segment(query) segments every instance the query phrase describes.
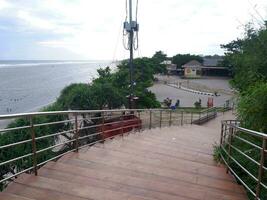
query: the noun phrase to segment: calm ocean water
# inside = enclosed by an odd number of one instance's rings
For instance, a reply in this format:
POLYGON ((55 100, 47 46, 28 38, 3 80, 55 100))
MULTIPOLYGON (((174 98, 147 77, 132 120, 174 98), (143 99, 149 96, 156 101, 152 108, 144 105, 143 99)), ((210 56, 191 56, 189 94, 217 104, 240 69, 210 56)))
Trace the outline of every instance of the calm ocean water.
POLYGON ((110 65, 110 62, 104 61, 27 61, 0 61, 0 114, 11 114, 16 113, 36 111, 45 106, 55 101, 64 87, 72 83, 87 83, 91 82, 92 78, 97 76, 96 69, 110 65))

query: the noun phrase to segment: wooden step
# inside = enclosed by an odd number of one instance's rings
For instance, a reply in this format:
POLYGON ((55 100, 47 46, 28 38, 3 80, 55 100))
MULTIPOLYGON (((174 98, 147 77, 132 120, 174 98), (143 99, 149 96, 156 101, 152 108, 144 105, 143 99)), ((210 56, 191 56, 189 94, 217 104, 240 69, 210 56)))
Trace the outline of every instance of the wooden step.
POLYGON ((17 183, 23 184, 32 187, 45 189, 54 191, 62 193, 66 195, 71 195, 83 198, 98 200, 116 200, 120 199, 139 200, 152 200, 152 198, 147 198, 136 195, 132 195, 127 193, 105 189, 89 186, 82 183, 75 183, 71 181, 73 180, 65 181, 60 181, 55 179, 47 178, 39 176, 27 175, 26 174, 23 176, 21 176, 17 179, 14 181, 17 183))
POLYGON ((202 145, 202 146, 198 143, 188 140, 187 143, 183 141, 179 141, 179 139, 175 137, 173 137, 167 140, 167 139, 156 138, 152 136, 150 137, 152 138, 146 137, 145 136, 142 140, 141 138, 143 137, 133 137, 133 136, 126 139, 127 140, 130 142, 133 141, 138 142, 144 142, 151 143, 155 146, 160 146, 172 148, 175 150, 176 149, 185 149, 189 151, 193 151, 211 155, 212 145, 207 146, 202 145))
POLYGON ((236 183, 232 183, 228 181, 224 181, 203 176, 186 173, 176 170, 160 167, 156 165, 150 164, 143 162, 130 161, 129 159, 119 158, 112 156, 107 156, 107 154, 98 152, 90 153, 89 154, 89 150, 87 154, 73 154, 73 157, 70 159, 75 159, 98 163, 114 167, 117 167, 132 170, 138 172, 145 173, 153 175, 157 175, 176 180, 183 181, 188 183, 200 185, 208 187, 214 188, 231 191, 237 191, 242 192, 242 190, 238 187, 236 183))
MULTIPOLYGON (((212 198, 207 198, 207 196, 217 197, 217 199, 221 199, 218 197, 227 197, 233 199, 243 199, 243 195, 235 195, 231 194, 227 195, 225 194, 221 194, 215 190, 213 191, 207 191, 205 187, 201 188, 193 187, 188 187, 181 185, 177 184, 169 184, 164 181, 150 178, 142 177, 137 177, 133 175, 124 173, 122 174, 114 173, 114 171, 103 170, 99 170, 99 168, 87 168, 79 167, 72 165, 60 163, 49 163, 42 169, 41 175, 54 177, 58 177, 60 179, 67 179, 70 174, 72 175, 74 180, 76 176, 82 176, 85 180, 89 180, 90 184, 98 185, 103 188, 106 183, 108 185, 105 187, 117 187, 121 188, 126 187, 126 190, 130 190, 127 192, 131 192, 131 190, 138 191, 143 195, 145 190, 156 192, 156 194, 149 193, 150 197, 154 197, 162 193, 167 194, 178 197, 184 197, 196 199, 204 199, 205 195, 207 200, 212 198)), ((163 199, 168 199, 166 195, 163 199)))
POLYGON ((38 200, 86 200, 86 198, 84 198, 78 197, 72 194, 67 194, 60 192, 48 189, 46 189, 38 187, 27 185, 27 183, 19 183, 13 182, 9 187, 8 186, 4 192, 5 193, 10 193, 15 194, 22 197, 38 200))
MULTIPOLYGON (((113 191, 117 191, 129 194, 130 195, 137 195, 145 198, 149 198, 163 200, 175 200, 178 198, 182 200, 186 200, 188 198, 183 197, 183 194, 176 194, 176 195, 161 191, 158 191, 144 188, 143 185, 138 185, 134 186, 133 184, 129 185, 129 181, 128 179, 126 183, 122 181, 126 179, 122 177, 119 178, 120 181, 118 183, 113 177, 113 180, 108 180, 104 177, 105 178, 99 179, 95 178, 95 175, 91 175, 94 177, 89 177, 85 174, 74 174, 62 172, 62 169, 58 170, 43 168, 40 173, 40 176, 48 178, 55 179, 62 181, 71 181, 73 183, 83 184, 84 185, 96 188, 112 190, 113 191)), ((72 168, 74 167, 72 166, 68 166, 72 168)))
POLYGON ((34 199, 26 198, 24 197, 9 193, 0 193, 0 200, 36 200, 34 199))
MULTIPOLYGON (((189 161, 166 156, 161 154, 153 153, 145 151, 141 151, 137 148, 133 149, 122 148, 118 147, 119 148, 110 147, 110 145, 106 145, 104 149, 100 148, 101 149, 109 152, 110 153, 117 153, 123 156, 127 157, 136 158, 138 161, 143 160, 152 162, 166 167, 172 169, 185 172, 196 174, 202 174, 200 175, 221 179, 226 180, 233 181, 233 178, 229 176, 225 173, 225 168, 203 164, 203 163, 189 161)), ((92 147, 91 149, 98 148, 96 147, 92 147)))
POLYGON ((171 185, 181 186, 189 188, 199 189, 207 192, 209 191, 221 194, 236 195, 240 196, 241 195, 245 200, 244 195, 245 193, 242 187, 238 185, 235 187, 239 187, 240 190, 236 191, 233 191, 223 190, 213 187, 214 188, 203 186, 204 185, 193 184, 189 182, 183 181, 177 179, 171 178, 157 174, 148 173, 135 170, 127 169, 128 168, 117 167, 100 163, 90 161, 75 159, 70 159, 68 160, 64 160, 63 162, 71 165, 86 168, 94 169, 100 171, 109 172, 115 174, 117 174, 123 177, 126 176, 131 176, 140 178, 144 178, 150 181, 153 180, 160 182, 167 183, 171 185))
MULTIPOLYGON (((138 147, 138 149, 145 151, 161 154, 162 155, 171 157, 179 159, 183 159, 191 161, 203 163, 203 164, 216 166, 217 165, 213 160, 213 156, 211 155, 195 151, 190 151, 186 149, 181 148, 173 150, 173 149, 167 146, 157 146, 152 143, 149 143, 144 141, 140 142, 134 141, 125 141, 122 143, 111 143, 109 146, 125 148, 129 148, 134 149, 138 147)), ((99 145, 105 147, 107 146, 105 145, 99 145)))

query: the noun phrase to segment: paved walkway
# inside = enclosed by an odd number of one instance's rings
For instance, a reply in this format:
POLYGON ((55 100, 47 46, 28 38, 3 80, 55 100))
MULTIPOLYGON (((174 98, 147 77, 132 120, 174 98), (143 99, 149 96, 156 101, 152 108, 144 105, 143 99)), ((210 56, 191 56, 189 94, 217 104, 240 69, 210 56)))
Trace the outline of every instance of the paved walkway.
MULTIPOLYGON (((176 101, 179 98, 181 107, 194 107, 194 103, 200 99, 202 100, 202 106, 206 108, 208 99, 211 96, 198 94, 187 91, 169 86, 163 83, 164 81, 171 82, 189 82, 189 85, 195 85, 200 87, 208 88, 213 91, 213 90, 217 91, 220 96, 216 96, 212 97, 214 101, 214 106, 222 106, 226 100, 232 99, 232 95, 219 92, 222 90, 231 91, 228 81, 228 79, 216 77, 209 77, 205 79, 180 79, 179 76, 157 76, 158 79, 161 80, 161 83, 155 83, 152 87, 148 88, 151 91, 156 95, 157 100, 162 102, 168 97, 172 99, 174 105, 176 101)), ((201 89, 196 89, 199 87, 195 87, 196 90, 202 91, 201 89)), ((184 86, 188 88, 187 84, 182 86, 184 86)), ((203 90, 204 93, 207 90, 203 90)))
POLYGON ((243 187, 237 184, 231 175, 225 173, 225 168, 216 164, 213 160, 212 151, 214 142, 218 140, 220 132, 220 121, 224 118, 234 118, 228 113, 210 122, 204 126, 192 126, 174 127, 149 130, 138 133, 133 133, 123 137, 118 137, 103 144, 99 144, 76 153, 68 154, 56 162, 51 162, 47 164, 39 170, 39 176, 30 175, 24 174, 14 181, 0 196, 0 200, 83 200, 87 199, 104 200, 150 200, 154 199, 161 200, 242 200, 247 199, 243 187))

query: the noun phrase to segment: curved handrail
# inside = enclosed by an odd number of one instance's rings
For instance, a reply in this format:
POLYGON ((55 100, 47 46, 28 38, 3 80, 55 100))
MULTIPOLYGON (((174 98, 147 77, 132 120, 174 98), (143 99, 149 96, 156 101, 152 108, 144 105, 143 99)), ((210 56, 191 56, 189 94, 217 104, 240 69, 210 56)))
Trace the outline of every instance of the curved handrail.
POLYGON ((220 123, 222 124, 221 129, 220 150, 221 148, 220 155, 223 161, 227 167, 227 172, 231 171, 234 176, 238 179, 251 195, 253 195, 256 199, 261 200, 261 187, 267 189, 267 184, 263 180, 264 172, 267 172, 267 167, 264 165, 265 161, 265 155, 267 151, 267 134, 260 132, 241 127, 240 126, 240 120, 224 120, 220 123), (245 166, 241 164, 240 160, 244 161, 243 159, 247 159, 245 161, 252 162, 257 165, 258 169, 258 176, 254 174, 245 166), (248 154, 243 147, 242 151, 242 144, 248 145, 256 151, 259 151, 260 156, 260 160, 256 160, 256 158, 248 154), (251 188, 240 176, 240 170, 249 177, 253 179, 257 183, 255 188, 251 188), (256 144, 254 140, 251 140, 243 136, 243 134, 248 135, 261 139, 262 145, 256 144), (233 163, 234 164, 239 167, 239 171, 236 167, 233 167, 233 163), (242 159, 238 157, 238 155, 242 155, 242 159), (238 143, 234 143, 235 140, 238 140, 238 143), (233 154, 234 151, 237 154, 233 154))

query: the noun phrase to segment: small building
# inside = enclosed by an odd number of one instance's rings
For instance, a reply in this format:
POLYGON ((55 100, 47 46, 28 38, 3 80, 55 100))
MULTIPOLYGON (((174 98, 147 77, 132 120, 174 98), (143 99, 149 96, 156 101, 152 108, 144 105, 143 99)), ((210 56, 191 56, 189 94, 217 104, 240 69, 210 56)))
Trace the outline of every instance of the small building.
POLYGON ((214 55, 216 56, 207 56, 203 58, 203 62, 202 73, 203 76, 229 76, 229 69, 225 67, 221 67, 219 63, 223 61, 223 57, 222 56, 218 56, 214 55))
POLYGON ((202 64, 196 60, 193 60, 189 62, 183 65, 182 66, 183 70, 184 68, 184 77, 187 78, 197 78, 201 77, 202 73, 202 64))
POLYGON ((175 74, 176 76, 177 72, 177 65, 172 63, 172 61, 171 60, 167 60, 165 61, 164 61, 160 64, 166 65, 167 73, 170 74, 175 74))

